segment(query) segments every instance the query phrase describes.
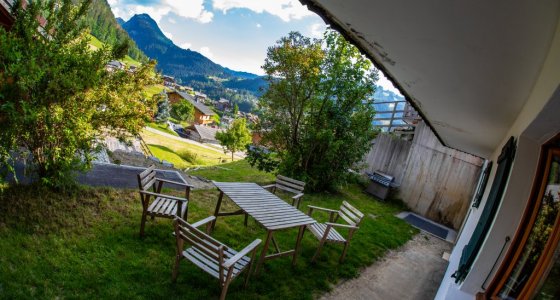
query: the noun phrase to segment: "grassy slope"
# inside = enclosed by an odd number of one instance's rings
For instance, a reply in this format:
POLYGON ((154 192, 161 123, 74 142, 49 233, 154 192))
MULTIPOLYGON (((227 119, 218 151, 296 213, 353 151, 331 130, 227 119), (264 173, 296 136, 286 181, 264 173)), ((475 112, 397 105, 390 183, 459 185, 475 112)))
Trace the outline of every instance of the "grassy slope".
POLYGON ((158 158, 167 160, 171 162, 176 161, 175 166, 179 168, 185 168, 195 166, 203 166, 220 164, 221 160, 228 159, 229 156, 218 150, 207 149, 190 143, 173 140, 161 135, 144 130, 141 135, 144 140, 150 147, 152 151, 157 148, 154 154, 158 158))
MULTIPOLYGON (((104 45, 104 43, 99 40, 94 36, 93 35, 89 35, 89 42, 93 49, 95 49, 102 48, 104 45)), ((131 56, 126 55, 123 59, 124 60, 122 61, 128 65, 140 66, 140 62, 137 61, 130 57, 131 56)))
MULTIPOLYGON (((14 299, 21 298, 97 298, 142 298, 197 299, 218 298, 220 289, 217 280, 185 261, 181 264, 178 282, 173 285, 170 280, 175 251, 171 220, 163 219, 148 221, 145 240, 138 237, 141 208, 136 191, 88 188, 71 194, 54 193, 30 187, 7 188, 0 197, 0 280, 3 297, 14 299)), ((227 299, 311 299, 320 292, 328 290, 331 284, 343 278, 355 277, 361 269, 383 256, 386 251, 404 244, 416 231, 393 215, 402 208, 395 205, 379 202, 362 193, 362 188, 350 184, 341 194, 305 195, 303 203, 335 208, 345 199, 368 215, 355 236, 344 264, 339 265, 337 261, 341 251, 341 245, 326 245, 316 265, 309 262, 319 242, 308 233, 304 236, 297 266, 293 269, 289 258, 281 258, 266 262, 264 271, 258 276, 252 276, 246 289, 242 288, 242 278, 236 279, 230 287, 227 299)), ((243 216, 222 218, 218 220, 213 236, 238 250, 256 238, 265 239, 265 231, 250 219, 248 228, 243 226, 243 216)), ((212 214, 218 194, 215 190, 193 191, 189 208, 189 220, 196 221, 212 214)), ((283 250, 293 245, 296 230, 280 231, 276 238, 283 250)), ((230 179, 244 181, 250 178, 239 174, 231 174, 230 179)), ((234 210, 234 205, 225 200, 223 210, 234 210)), ((316 218, 323 221, 326 217, 318 214, 316 218)), ((216 172, 214 179, 222 180, 216 172)))
POLYGON ((168 125, 164 123, 165 124, 160 124, 152 122, 150 122, 145 125, 147 126, 154 129, 158 130, 164 133, 170 134, 175 136, 179 136, 176 132, 171 129, 170 129, 168 125))
POLYGON ((198 170, 188 172, 187 174, 206 178, 217 181, 226 182, 244 181, 249 182, 255 182, 261 184, 269 183, 274 181, 275 177, 273 174, 259 171, 251 167, 246 160, 240 160, 214 167, 205 167, 198 170))

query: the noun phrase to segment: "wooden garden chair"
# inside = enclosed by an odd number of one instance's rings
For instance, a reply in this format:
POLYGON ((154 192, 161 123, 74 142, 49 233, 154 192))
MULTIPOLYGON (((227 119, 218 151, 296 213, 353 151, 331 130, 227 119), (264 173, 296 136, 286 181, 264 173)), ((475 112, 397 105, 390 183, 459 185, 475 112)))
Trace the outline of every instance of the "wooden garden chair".
POLYGON ((275 183, 270 185, 263 186, 263 188, 271 190, 272 193, 275 193, 277 189, 283 190, 283 191, 292 193, 296 194, 292 198, 292 206, 293 206, 299 209, 301 198, 304 194, 305 182, 297 180, 287 177, 281 175, 277 175, 275 183))
POLYGON ((314 210, 318 210, 330 213, 329 222, 323 223, 316 223, 307 225, 307 229, 320 241, 318 248, 312 259, 312 263, 318 257, 324 244, 327 242, 338 243, 344 244, 344 248, 340 258, 340 264, 344 261, 350 242, 355 232, 363 219, 365 215, 345 201, 344 200, 339 210, 335 210, 319 207, 309 205, 308 215, 311 216, 314 210), (335 228, 348 230, 348 234, 345 239, 335 228), (336 223, 339 219, 344 220, 347 224, 336 223))
POLYGON ((172 275, 172 281, 176 282, 181 259, 187 259, 199 268, 219 280, 222 289, 220 299, 225 299, 229 285, 242 271, 247 270, 245 276, 244 287, 247 285, 257 246, 261 243, 261 239, 256 239, 242 250, 238 252, 218 241, 212 238, 209 234, 214 216, 211 216, 194 224, 190 224, 180 218, 176 218, 174 222, 176 242, 176 257, 172 275), (200 231, 197 227, 206 224, 206 232, 200 231), (191 245, 189 248, 185 249, 183 244, 186 242, 191 245))
POLYGON ((187 218, 188 206, 188 200, 190 195, 191 185, 181 182, 177 182, 156 177, 155 165, 153 165, 137 175, 139 187, 140 198, 143 210, 142 213, 140 229, 140 236, 144 237, 144 231, 146 220, 148 215, 152 217, 152 221, 155 217, 159 217, 173 219, 176 217, 187 218), (168 183, 185 187, 185 196, 184 198, 167 195, 161 193, 162 188, 164 183, 168 183))

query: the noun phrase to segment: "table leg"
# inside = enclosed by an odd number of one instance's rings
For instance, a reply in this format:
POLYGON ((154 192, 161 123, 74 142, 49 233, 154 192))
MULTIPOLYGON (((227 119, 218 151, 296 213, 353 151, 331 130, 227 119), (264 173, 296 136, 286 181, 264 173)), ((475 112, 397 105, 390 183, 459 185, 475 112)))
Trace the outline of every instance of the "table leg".
POLYGON ((302 238, 305 231, 306 225, 302 225, 299 230, 296 242, 295 250, 293 254, 292 265, 293 266, 295 266, 297 261, 297 257, 302 238))
POLYGON ((272 240, 273 246, 274 246, 277 253, 280 253, 281 252, 277 243, 273 235, 272 240))
POLYGON ((273 237, 273 231, 269 230, 267 232, 267 237, 258 263, 255 270, 255 274, 259 274, 258 273, 265 260, 270 242, 273 237))
POLYGON ((217 204, 215 209, 215 213, 214 214, 215 218, 212 223, 211 230, 212 231, 214 230, 217 219, 221 205, 221 204, 223 197, 224 194, 221 190, 220 193, 217 204))

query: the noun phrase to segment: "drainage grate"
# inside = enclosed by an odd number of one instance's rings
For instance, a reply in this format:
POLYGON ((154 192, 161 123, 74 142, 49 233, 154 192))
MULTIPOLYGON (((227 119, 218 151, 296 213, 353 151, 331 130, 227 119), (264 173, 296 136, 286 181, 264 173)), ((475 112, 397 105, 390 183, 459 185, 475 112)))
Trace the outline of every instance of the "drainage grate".
POLYGON ((429 222, 417 216, 412 214, 408 214, 407 216, 403 218, 404 220, 413 226, 423 231, 425 231, 434 235, 442 239, 446 240, 448 235, 448 230, 439 226, 429 222))

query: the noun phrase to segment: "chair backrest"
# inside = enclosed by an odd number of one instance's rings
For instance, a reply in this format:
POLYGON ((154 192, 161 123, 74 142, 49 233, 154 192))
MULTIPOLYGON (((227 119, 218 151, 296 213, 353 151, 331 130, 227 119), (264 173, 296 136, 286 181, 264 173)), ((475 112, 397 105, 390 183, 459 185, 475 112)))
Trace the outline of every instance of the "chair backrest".
POLYGON ((152 165, 151 166, 142 172, 137 175, 138 182, 140 191, 141 190, 145 190, 144 191, 154 186, 154 184, 156 180, 156 174, 155 167, 156 166, 152 165))
POLYGON ((303 193, 305 184, 305 182, 297 180, 287 177, 281 175, 277 175, 276 180, 276 187, 283 190, 298 194, 303 193))
MULTIPOLYGON (((219 270, 218 270, 220 282, 224 282, 226 280, 226 276, 229 269, 223 267, 224 258, 228 259, 224 254, 230 249, 220 242, 216 240, 180 218, 175 218, 175 229, 176 239, 187 242, 207 257, 205 259, 215 260, 219 266, 219 270)), ((178 253, 183 251, 181 243, 177 243, 178 253)), ((209 268, 200 267, 206 272, 214 272, 216 271, 209 268)))
POLYGON ((358 226, 359 226, 364 216, 364 214, 344 200, 339 211, 339 217, 343 219, 351 225, 358 226))

